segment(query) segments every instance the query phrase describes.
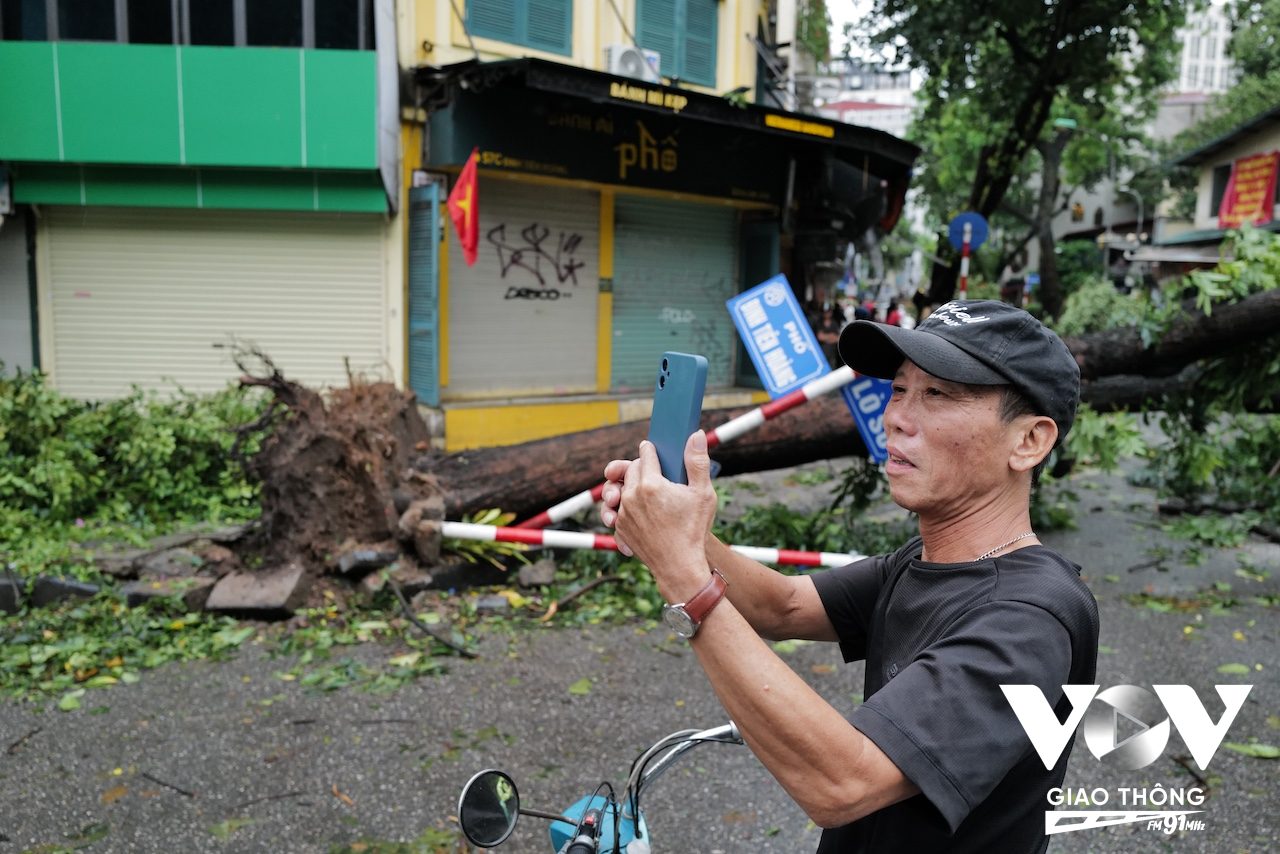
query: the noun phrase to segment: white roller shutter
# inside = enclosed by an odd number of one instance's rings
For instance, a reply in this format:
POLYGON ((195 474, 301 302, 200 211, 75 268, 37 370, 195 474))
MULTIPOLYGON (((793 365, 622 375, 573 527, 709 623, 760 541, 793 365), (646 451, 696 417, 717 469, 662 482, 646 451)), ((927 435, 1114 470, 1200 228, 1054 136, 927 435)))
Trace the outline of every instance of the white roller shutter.
POLYGON ((589 393, 596 391, 599 224, 599 195, 593 192, 481 177, 479 185, 479 250, 476 264, 468 268, 454 233, 449 234, 448 285, 448 383, 441 391, 444 399, 589 393))
POLYGON ((239 374, 232 360, 232 340, 258 345, 288 377, 311 386, 346 385, 345 356, 353 370, 383 374, 386 366, 384 271, 381 217, 339 214, 104 208, 53 208, 46 211, 55 380, 62 393, 81 398, 107 398, 127 394, 132 383, 149 388, 171 387, 174 381, 191 392, 222 389, 239 374))

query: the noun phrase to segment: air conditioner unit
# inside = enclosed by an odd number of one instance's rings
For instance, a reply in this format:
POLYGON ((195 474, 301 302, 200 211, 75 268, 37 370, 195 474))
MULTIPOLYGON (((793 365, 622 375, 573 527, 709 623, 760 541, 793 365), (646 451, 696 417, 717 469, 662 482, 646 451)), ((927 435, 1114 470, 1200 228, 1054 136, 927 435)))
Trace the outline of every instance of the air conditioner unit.
POLYGON ((661 82, 660 68, 661 58, 659 51, 643 50, 631 45, 619 44, 610 44, 605 47, 605 68, 611 74, 656 82, 661 82))

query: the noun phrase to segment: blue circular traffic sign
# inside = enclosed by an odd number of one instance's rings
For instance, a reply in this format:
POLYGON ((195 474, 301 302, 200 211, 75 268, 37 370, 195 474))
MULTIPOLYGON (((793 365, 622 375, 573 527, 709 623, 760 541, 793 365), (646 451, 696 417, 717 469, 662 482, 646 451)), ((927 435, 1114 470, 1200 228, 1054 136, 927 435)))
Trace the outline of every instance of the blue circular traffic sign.
POLYGON ((976 249, 984 243, 988 235, 988 225, 986 219, 977 212, 966 211, 953 218, 949 225, 948 237, 950 242, 957 250, 962 249, 964 241, 964 228, 967 223, 971 226, 971 232, 969 244, 971 250, 976 249))

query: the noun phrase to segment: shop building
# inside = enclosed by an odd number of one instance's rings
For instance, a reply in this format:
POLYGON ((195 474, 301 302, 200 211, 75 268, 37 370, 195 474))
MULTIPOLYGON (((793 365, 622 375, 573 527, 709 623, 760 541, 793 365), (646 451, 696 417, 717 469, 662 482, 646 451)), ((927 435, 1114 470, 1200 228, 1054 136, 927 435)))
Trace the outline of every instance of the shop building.
POLYGON ((56 0, 2 0, 0 18, 0 164, 9 177, 11 209, 0 228, 0 304, 5 306, 6 351, 30 353, 12 366, 44 370, 60 392, 96 400, 127 394, 132 385, 205 391, 223 388, 239 375, 231 355, 236 344, 258 346, 290 377, 317 386, 346 383, 347 369, 403 379, 403 238, 392 222, 400 196, 398 84, 393 0, 303 0, 291 5, 259 0, 67 3, 56 0))
MULTIPOLYGON (((418 51, 408 114, 416 115, 415 145, 406 150, 406 181, 410 186, 408 288, 408 384, 436 414, 437 432, 448 450, 514 443, 647 417, 658 359, 665 350, 701 353, 710 363, 705 410, 767 401, 735 331, 724 301, 779 272, 787 273, 800 300, 813 293, 812 269, 836 260, 838 243, 877 226, 890 230, 900 214, 917 148, 887 133, 747 103, 756 72, 754 3, 712 2, 699 83, 674 82, 664 54, 657 62, 664 76, 610 65, 613 49, 583 34, 626 39, 608 4, 567 3, 562 53, 531 46, 516 26, 506 46, 477 26, 469 34, 449 15, 423 15, 417 43, 433 49, 418 51), (478 158, 479 256, 467 266, 442 204, 473 150, 478 158)), ((641 49, 650 50, 644 34, 657 28, 647 3, 619 6, 641 49)), ((687 59, 698 47, 676 33, 666 44, 687 59)))

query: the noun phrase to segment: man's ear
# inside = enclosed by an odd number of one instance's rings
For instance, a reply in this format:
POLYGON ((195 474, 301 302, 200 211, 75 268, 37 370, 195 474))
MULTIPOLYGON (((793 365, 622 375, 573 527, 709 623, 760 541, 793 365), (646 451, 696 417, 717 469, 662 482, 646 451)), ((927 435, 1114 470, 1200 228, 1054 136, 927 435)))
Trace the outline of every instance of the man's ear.
POLYGON ((1028 416, 1017 418, 1014 426, 1017 432, 1010 454, 1010 467, 1015 471, 1030 471, 1050 454, 1057 440, 1058 432, 1056 421, 1046 416, 1028 416))

